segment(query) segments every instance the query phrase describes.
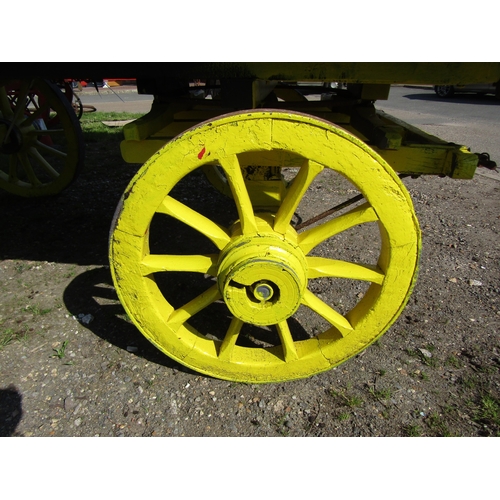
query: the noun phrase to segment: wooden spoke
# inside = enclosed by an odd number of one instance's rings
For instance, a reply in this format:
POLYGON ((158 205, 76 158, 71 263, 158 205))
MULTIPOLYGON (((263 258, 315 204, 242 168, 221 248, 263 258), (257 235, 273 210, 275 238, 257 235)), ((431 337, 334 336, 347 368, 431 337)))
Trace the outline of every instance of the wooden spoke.
POLYGON ((343 336, 352 331, 352 327, 347 319, 324 302, 310 291, 306 289, 302 302, 305 305, 321 316, 331 324, 337 328, 343 336))
MULTIPOLYGON (((45 144, 37 140, 36 142, 35 140, 35 145, 38 150, 42 150, 49 154, 63 159, 67 157, 68 155, 67 153, 45 144)), ((45 132, 47 131, 42 131, 45 132)))
POLYGON ((173 272, 177 271, 184 272, 194 272, 208 274, 215 276, 217 271, 217 266, 218 254, 206 255, 156 255, 152 254, 145 257, 141 264, 142 272, 144 276, 157 272, 173 272))
POLYGON ((228 180, 236 205, 241 223, 243 235, 257 234, 257 226, 253 208, 247 188, 243 177, 242 170, 236 154, 228 157, 220 159, 220 164, 224 171, 228 180))
POLYGON ((180 308, 173 311, 168 320, 169 327, 171 327, 176 332, 180 326, 190 318, 217 300, 221 298, 217 285, 214 285, 203 293, 180 308))
POLYGON ((223 249, 229 242, 230 238, 226 230, 214 222, 170 196, 167 196, 157 211, 160 213, 164 213, 184 223, 203 234, 213 242, 219 249, 223 249))
POLYGON ((60 175, 58 171, 54 169, 46 159, 39 153, 37 149, 33 148, 30 148, 28 152, 29 156, 30 156, 36 159, 36 160, 53 179, 57 178, 60 175))
POLYGON ((318 257, 307 257, 308 269, 308 279, 323 277, 327 277, 344 278, 372 282, 381 285, 384 279, 384 275, 380 269, 376 266, 352 263, 344 261, 318 257))
POLYGON ((243 321, 235 317, 233 318, 222 343, 219 350, 219 359, 223 361, 230 361, 232 353, 236 345, 237 340, 243 325, 243 321))
POLYGON ((305 160, 298 173, 292 183, 276 215, 274 225, 274 230, 281 234, 285 234, 296 209, 305 193, 316 176, 323 170, 323 166, 311 160, 305 160))
POLYGON ((296 351, 295 345, 287 322, 286 320, 277 324, 276 326, 282 345, 284 357, 286 362, 289 362, 298 359, 298 355, 296 351))
POLYGON ((30 182, 34 186, 42 184, 34 172, 33 167, 26 153, 22 153, 18 155, 20 163, 30 182))

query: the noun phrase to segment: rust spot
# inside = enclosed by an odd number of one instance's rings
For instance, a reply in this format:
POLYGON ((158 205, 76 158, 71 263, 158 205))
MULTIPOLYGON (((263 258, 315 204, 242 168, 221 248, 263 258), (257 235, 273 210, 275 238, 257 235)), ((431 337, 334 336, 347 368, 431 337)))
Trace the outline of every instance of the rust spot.
POLYGON ((206 149, 204 146, 203 148, 200 152, 199 151, 198 158, 200 161, 203 157, 206 151, 206 149))

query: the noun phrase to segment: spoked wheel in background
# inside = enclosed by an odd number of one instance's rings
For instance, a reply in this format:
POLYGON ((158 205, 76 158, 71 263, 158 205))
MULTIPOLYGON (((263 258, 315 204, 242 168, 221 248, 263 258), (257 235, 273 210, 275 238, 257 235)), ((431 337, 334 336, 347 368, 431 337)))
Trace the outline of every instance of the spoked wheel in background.
POLYGON ((79 122, 71 105, 57 86, 45 80, 36 78, 31 80, 20 80, 0 81, 0 188, 17 195, 31 197, 53 195, 62 191, 74 181, 83 165, 84 153, 83 136, 79 122))
POLYGON ((330 369, 358 353, 383 334, 396 319, 410 296, 416 275, 421 237, 410 197, 394 171, 366 145, 342 129, 311 116, 288 112, 264 110, 231 114, 199 125, 174 139, 148 161, 130 183, 116 212, 110 244, 110 260, 114 283, 123 306, 140 331, 164 353, 192 369, 214 377, 243 382, 273 382, 303 378, 330 369), (246 183, 245 172, 261 165, 281 169, 288 184, 282 197, 266 206, 266 182, 246 183), (358 203, 319 222, 298 225, 296 220, 315 220, 323 200, 331 202, 354 195, 358 203), (223 195, 208 182, 201 171, 208 166, 220 169, 231 190, 232 198, 223 195))
POLYGON ((83 104, 81 100, 78 95, 74 94, 73 93, 72 100, 72 106, 76 116, 78 120, 80 120, 83 114, 84 109, 83 104))

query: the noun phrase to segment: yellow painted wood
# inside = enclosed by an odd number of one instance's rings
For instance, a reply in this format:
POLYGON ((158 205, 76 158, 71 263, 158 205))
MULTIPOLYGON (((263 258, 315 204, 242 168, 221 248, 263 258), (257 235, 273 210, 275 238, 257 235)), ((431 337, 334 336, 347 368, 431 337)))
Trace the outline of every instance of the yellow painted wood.
POLYGON ((139 163, 141 164, 145 162, 150 158, 166 144, 166 139, 150 139, 148 140, 139 141, 133 140, 125 140, 120 143, 120 150, 122 158, 128 163, 139 163))
POLYGON ((158 213, 163 213, 174 217, 193 228, 201 230, 203 234, 209 238, 219 249, 223 249, 230 241, 230 237, 228 231, 197 212, 174 198, 167 196, 158 208, 158 213))
POLYGON ((136 141, 141 141, 151 136, 156 132, 164 127, 172 121, 175 110, 171 103, 162 103, 157 100, 153 101, 151 110, 144 116, 125 125, 123 129, 125 140, 136 141))
POLYGON ((396 150, 384 150, 374 147, 373 149, 378 152, 391 167, 396 171, 403 174, 428 175, 442 175, 457 179, 472 179, 476 170, 478 161, 478 157, 463 146, 448 146, 415 144, 413 145, 403 146, 396 150))
POLYGON ((303 378, 327 370, 360 352, 387 330, 404 307, 415 281, 420 247, 420 233, 409 195, 390 166, 362 142, 344 130, 310 116, 288 112, 254 111, 223 116, 188 131, 163 147, 140 170, 129 185, 118 207, 110 243, 110 263, 116 290, 129 316, 141 332, 164 353, 196 371, 227 380, 263 383, 303 378), (344 214, 298 233, 290 224, 290 215, 298 203, 293 197, 302 197, 315 176, 330 168, 350 180, 365 197, 365 203, 344 214), (185 175, 214 163, 221 165, 241 220, 229 227, 221 227, 175 198, 172 191, 185 175), (242 174, 246 158, 276 154, 279 158, 284 150, 290 157, 304 158, 299 175, 276 209, 257 213, 242 174), (201 255, 194 247, 191 255, 150 253, 148 238, 150 222, 157 213, 167 214, 212 239, 220 254, 201 255), (312 256, 310 252, 320 243, 366 223, 379 230, 381 244, 377 266, 312 256), (369 289, 348 313, 343 315, 312 292, 307 283, 326 276, 369 282, 369 289), (203 273, 214 278, 214 285, 179 308, 168 302, 156 284, 156 275, 179 271, 203 273), (298 340, 292 335, 288 323, 300 306, 308 308, 325 319, 329 326, 310 340, 298 340), (225 306, 232 320, 216 341, 208 332, 194 328, 190 320, 200 311, 208 311, 215 304, 225 306), (245 324, 266 325, 276 330, 282 344, 271 347, 242 347, 238 339, 245 324))
POLYGON ((273 227, 275 232, 282 234, 286 234, 288 228, 295 211, 307 190, 314 179, 323 169, 323 165, 310 161, 306 160, 289 188, 286 196, 280 206, 277 212, 273 227))

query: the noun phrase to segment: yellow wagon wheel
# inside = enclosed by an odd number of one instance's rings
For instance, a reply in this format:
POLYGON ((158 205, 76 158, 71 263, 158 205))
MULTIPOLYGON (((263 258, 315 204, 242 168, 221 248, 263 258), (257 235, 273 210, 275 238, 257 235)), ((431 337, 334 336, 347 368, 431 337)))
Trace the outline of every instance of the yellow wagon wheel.
POLYGON ((70 104, 57 86, 43 79, 36 78, 29 80, 0 80, 0 188, 17 195, 29 197, 53 195, 68 187, 77 176, 83 164, 84 146, 82 131, 77 118, 70 104))
POLYGON ((248 382, 275 382, 306 377, 332 368, 364 349, 393 324, 408 299, 415 280, 420 246, 420 233, 409 195, 393 170, 366 145, 342 129, 308 115, 270 110, 228 114, 185 131, 153 156, 135 176, 123 196, 116 213, 110 243, 110 260, 114 283, 123 306, 140 331, 165 354, 196 371, 219 378, 248 382), (330 188, 321 180, 323 175, 337 175, 336 183, 345 182, 365 198, 357 206, 297 232, 293 225, 296 213, 303 211, 301 202, 312 192, 330 188), (249 188, 242 175, 243 169, 255 164, 275 166, 281 164, 286 175, 295 175, 278 209, 256 206, 259 185, 249 188), (218 165, 224 172, 232 191, 232 199, 206 192, 201 183, 211 186, 198 171, 207 165, 218 165), (229 210, 224 203, 234 205, 234 223, 227 221, 229 210), (343 238, 353 234, 355 238, 343 248, 343 238), (344 291, 337 284, 350 283, 344 291), (369 249, 356 254, 363 244, 369 249))

